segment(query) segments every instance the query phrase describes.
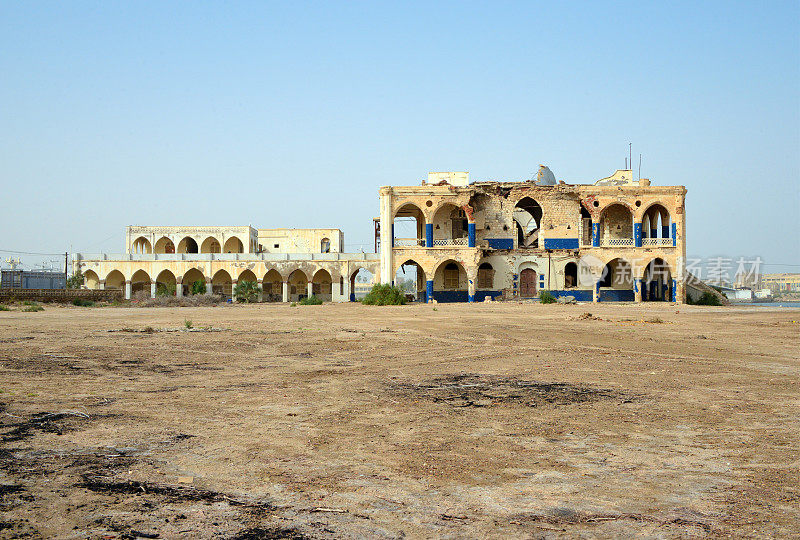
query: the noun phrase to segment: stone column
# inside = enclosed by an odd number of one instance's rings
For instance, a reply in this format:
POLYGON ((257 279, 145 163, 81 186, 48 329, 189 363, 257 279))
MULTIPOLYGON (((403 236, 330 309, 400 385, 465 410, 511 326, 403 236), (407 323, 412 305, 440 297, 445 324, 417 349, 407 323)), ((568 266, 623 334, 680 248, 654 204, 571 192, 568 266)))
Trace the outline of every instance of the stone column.
POLYGON ((211 278, 206 278, 206 294, 208 295, 212 295, 213 293, 213 284, 211 278))
POLYGON ((151 280, 150 289, 151 298, 155 298, 157 293, 157 282, 151 280))
POLYGON ((310 297, 313 295, 313 283, 310 279, 307 283, 307 296, 310 297))
POLYGON ((383 284, 391 284, 394 277, 392 273, 393 263, 393 247, 392 243, 393 223, 391 212, 392 206, 392 191, 390 187, 383 187, 380 191, 380 229, 381 233, 380 244, 380 279, 383 284))
POLYGON ((183 287, 182 280, 183 279, 179 278, 176 281, 176 297, 183 297, 183 287))
POLYGON ((257 281, 258 294, 257 301, 259 302, 263 302, 263 280, 259 279, 257 281))
POLYGON ((332 301, 336 301, 340 299, 342 295, 341 284, 340 282, 335 281, 335 278, 332 278, 332 289, 331 291, 332 301))
POLYGON ((426 240, 425 247, 433 247, 433 224, 428 222, 425 226, 426 232, 426 240))
POLYGON ((106 286, 106 284, 105 280, 99 280, 98 283, 98 289, 101 290, 105 290, 106 286))
POLYGON ((476 267, 469 267, 466 272, 468 281, 468 302, 472 304, 475 300, 476 285, 478 268, 476 267))
POLYGON ((126 279, 125 284, 125 297, 126 301, 131 299, 131 281, 126 279))
POLYGON ((427 280, 426 285, 426 290, 427 302, 432 302, 434 298, 434 284, 433 280, 427 280))
POLYGON ((288 281, 283 281, 282 284, 282 301, 284 302, 288 302, 289 300, 289 286, 288 281))
POLYGON ((644 283, 642 279, 635 279, 634 286, 634 293, 635 299, 634 297, 635 302, 640 303, 643 301, 642 292, 643 283, 644 283))
POLYGON ((468 221, 468 247, 476 247, 476 225, 474 221, 468 221))
POLYGON ((232 302, 236 302, 236 299, 235 295, 234 290, 238 282, 237 280, 232 280, 231 285, 231 296, 232 302))
POLYGON ((635 247, 642 247, 642 223, 634 223, 634 241, 635 247))
POLYGON ((600 243, 600 225, 598 222, 592 221, 592 247, 599 247, 600 243))
POLYGON ((599 297, 600 289, 600 281, 598 281, 594 284, 593 289, 593 302, 596 303, 600 301, 599 297))

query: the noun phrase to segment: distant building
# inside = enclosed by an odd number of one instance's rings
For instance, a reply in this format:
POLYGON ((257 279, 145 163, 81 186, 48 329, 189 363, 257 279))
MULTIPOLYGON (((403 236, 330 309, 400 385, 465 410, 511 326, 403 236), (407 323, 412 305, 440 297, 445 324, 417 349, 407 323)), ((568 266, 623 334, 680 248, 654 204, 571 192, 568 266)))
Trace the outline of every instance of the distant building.
POLYGON ((44 271, 31 271, 14 269, 12 270, 2 270, 0 278, 0 288, 9 289, 62 289, 66 288, 66 278, 64 272, 44 271))
POLYGON ((773 274, 761 274, 761 288, 770 289, 773 293, 800 292, 800 273, 777 273, 773 274))

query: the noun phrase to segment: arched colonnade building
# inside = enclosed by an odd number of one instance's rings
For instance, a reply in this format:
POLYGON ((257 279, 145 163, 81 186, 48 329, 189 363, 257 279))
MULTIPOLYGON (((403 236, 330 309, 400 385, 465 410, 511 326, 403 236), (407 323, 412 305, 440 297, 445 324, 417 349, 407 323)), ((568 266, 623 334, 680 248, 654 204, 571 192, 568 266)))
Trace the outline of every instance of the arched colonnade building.
POLYGON ((328 301, 353 301, 359 271, 367 271, 375 283, 409 283, 417 301, 481 301, 487 298, 535 298, 544 289, 556 296, 572 296, 581 301, 685 301, 685 186, 653 186, 648 179, 633 180, 631 170, 617 170, 614 175, 589 184, 558 183, 547 167, 541 167, 537 179, 523 182, 469 182, 468 173, 432 173, 417 186, 384 186, 379 189, 380 218, 374 218, 377 253, 345 253, 343 233, 337 229, 255 229, 251 227, 182 227, 128 226, 125 254, 75 255, 75 268, 84 271, 88 288, 115 288, 124 290, 127 299, 139 291, 183 295, 198 291, 197 282, 205 284, 205 291, 228 296, 239 281, 255 281, 262 301, 295 301, 313 293, 328 301))

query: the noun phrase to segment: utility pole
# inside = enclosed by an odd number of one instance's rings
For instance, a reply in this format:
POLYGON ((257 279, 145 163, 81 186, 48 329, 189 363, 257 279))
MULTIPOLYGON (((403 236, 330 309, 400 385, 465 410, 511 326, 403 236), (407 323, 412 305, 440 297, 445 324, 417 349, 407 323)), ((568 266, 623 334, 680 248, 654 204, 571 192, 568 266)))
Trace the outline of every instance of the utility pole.
POLYGON ((67 289, 68 271, 68 252, 65 252, 65 267, 64 271, 65 281, 64 289, 67 289))

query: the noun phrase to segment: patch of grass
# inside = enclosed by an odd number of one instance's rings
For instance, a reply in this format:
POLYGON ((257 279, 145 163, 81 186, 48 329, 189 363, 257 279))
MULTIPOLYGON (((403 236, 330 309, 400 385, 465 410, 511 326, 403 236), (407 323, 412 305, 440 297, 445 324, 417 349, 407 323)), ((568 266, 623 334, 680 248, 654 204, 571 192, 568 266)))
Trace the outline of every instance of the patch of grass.
POLYGON ((8 306, 2 305, 0 305, 0 311, 11 311, 11 310, 8 306))
POLYGON ((540 302, 543 304, 551 304, 557 302, 556 298, 547 290, 542 290, 539 295, 540 302))
POLYGON ((686 300, 687 304, 694 305, 719 306, 723 305, 722 304, 717 296, 707 291, 702 293, 702 295, 697 301, 693 301, 689 295, 686 296, 686 300))
POLYGON ((35 302, 27 300, 23 301, 20 303, 25 306, 35 306, 39 305, 35 302))
POLYGON ((377 305, 381 306, 388 305, 405 305, 406 299, 404 291, 398 287, 387 284, 376 284, 367 295, 363 298, 361 302, 366 305, 377 305))
POLYGON ((154 333, 157 331, 151 326, 147 326, 141 331, 144 333, 154 333))
POLYGON ((319 305, 323 304, 323 301, 319 298, 314 295, 312 295, 312 296, 304 298, 298 303, 301 305, 319 305))
POLYGON ((76 299, 73 299, 72 304, 79 307, 91 307, 95 305, 94 301, 78 298, 74 298, 76 299))
POLYGON ((296 302, 292 302, 290 305, 290 307, 296 307, 297 305, 297 303, 296 302))
POLYGON ((187 329, 191 329, 193 326, 193 324, 191 320, 187 319, 185 319, 184 324, 186 328, 187 329))
POLYGON ((37 304, 33 303, 30 304, 32 305, 28 305, 21 311, 26 312, 37 312, 44 311, 43 307, 37 304))

